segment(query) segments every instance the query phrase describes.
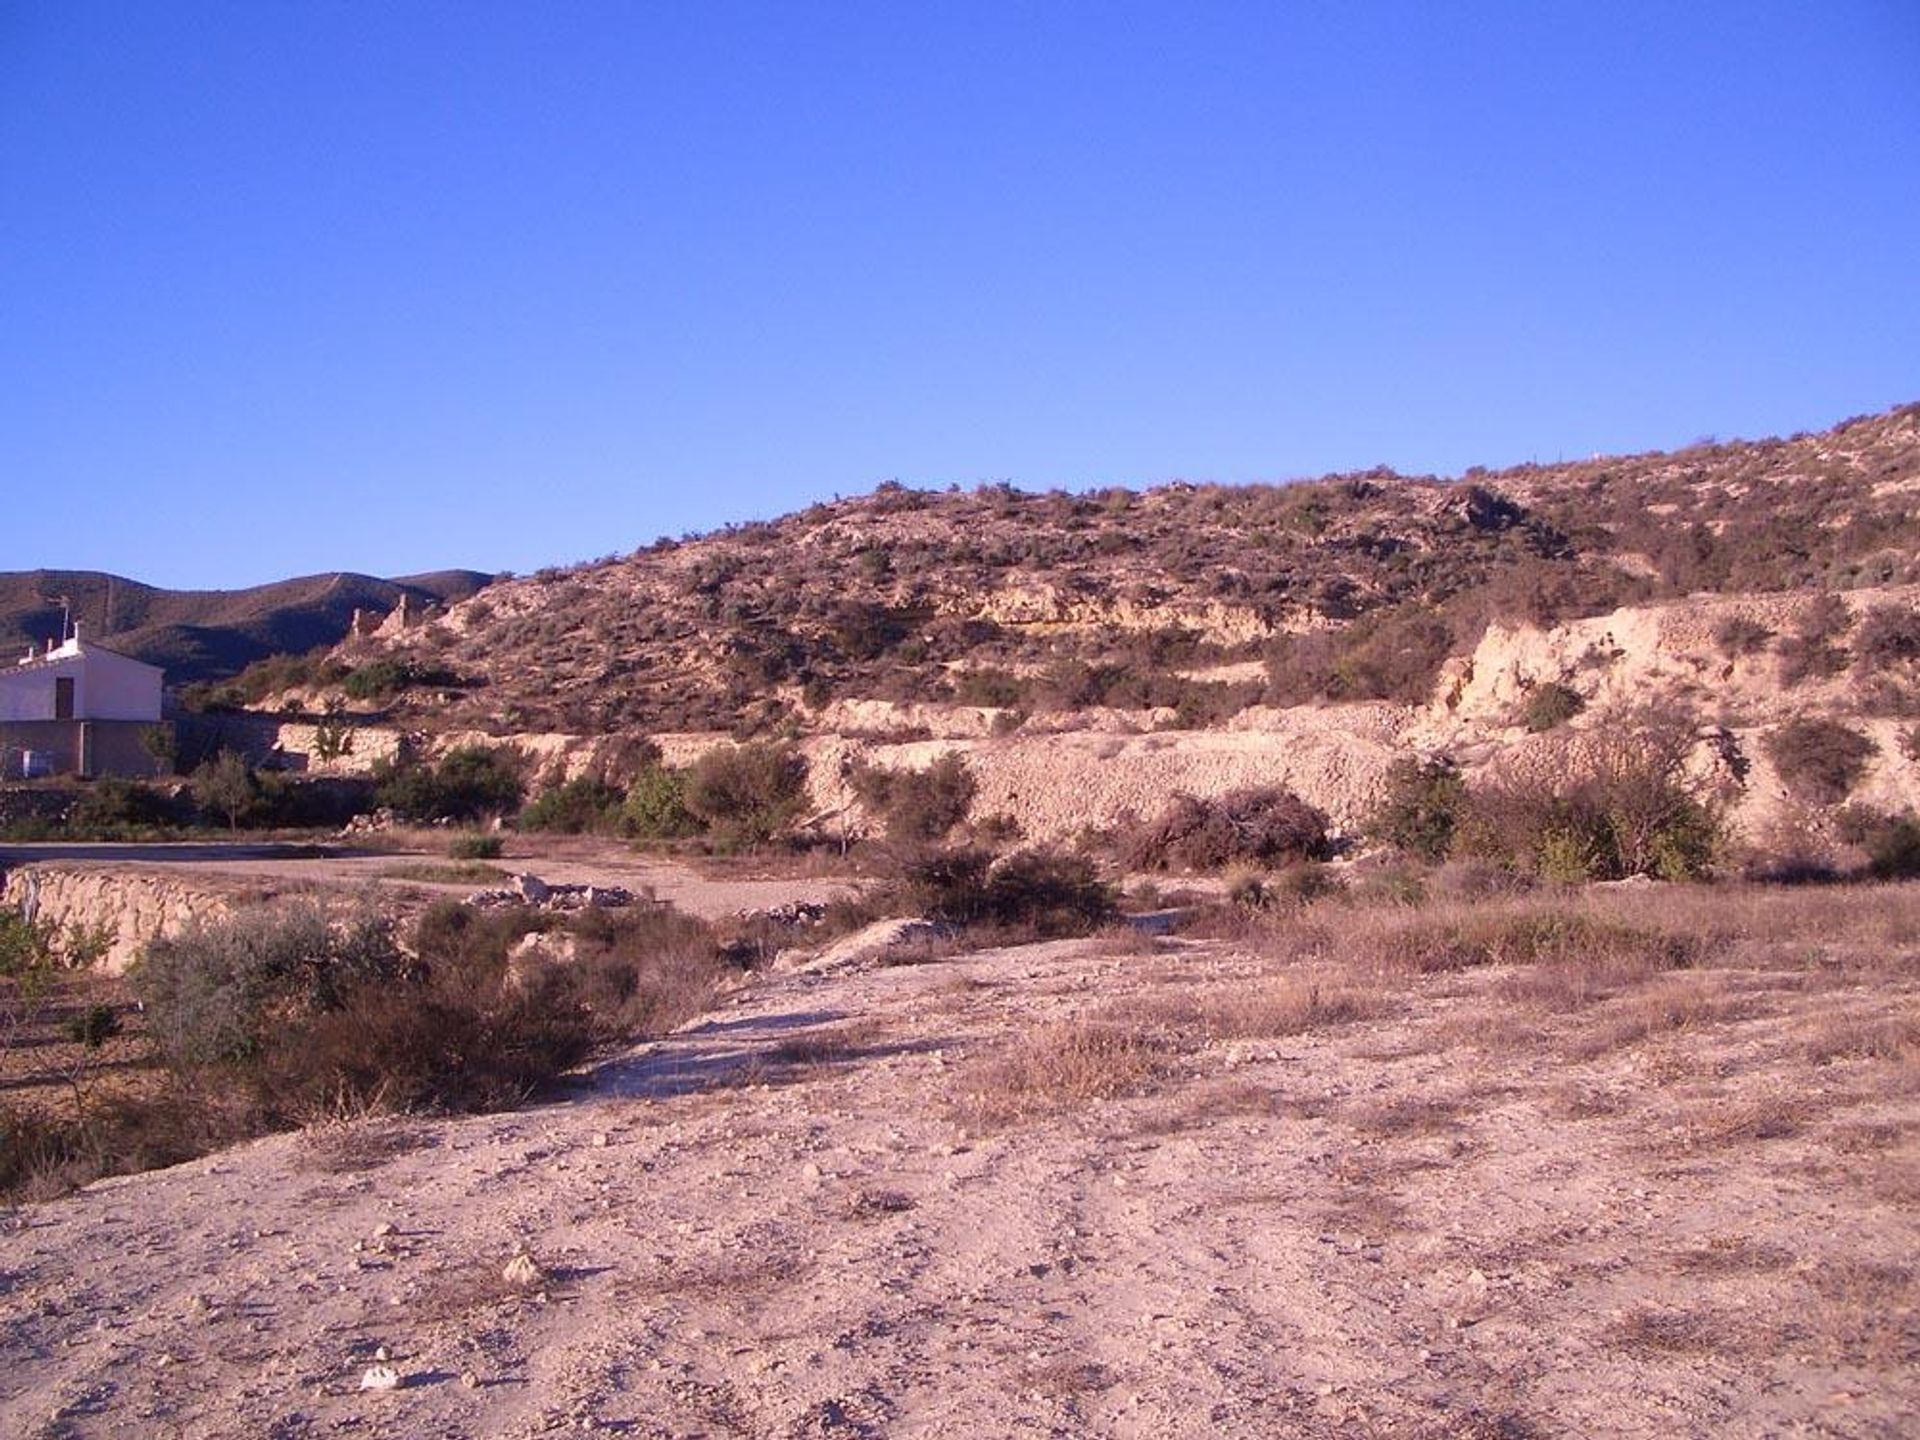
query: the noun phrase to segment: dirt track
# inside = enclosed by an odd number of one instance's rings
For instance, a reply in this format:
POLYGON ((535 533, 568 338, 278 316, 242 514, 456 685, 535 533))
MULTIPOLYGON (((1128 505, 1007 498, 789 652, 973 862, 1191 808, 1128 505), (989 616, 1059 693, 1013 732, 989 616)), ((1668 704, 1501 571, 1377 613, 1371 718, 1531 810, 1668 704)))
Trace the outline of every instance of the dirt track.
POLYGON ((997 1057, 1085 1010, 1244 994, 1273 968, 1228 946, 1093 941, 1011 949, 913 968, 768 977, 706 1022, 600 1069, 575 1099, 526 1113, 451 1122, 384 1122, 283 1137, 13 1214, 0 1238, 0 1432, 25 1436, 523 1436, 570 1429, 653 1436, 1905 1435, 1920 1410, 1914 1095, 1880 1059, 1809 1068, 1798 1035, 1811 1017, 1914 1007, 1913 993, 1775 984, 1745 973, 1686 979, 1751 999, 1712 1023, 1570 1059, 1556 1020, 1536 1042, 1486 1046, 1496 974, 1433 977, 1401 988, 1383 1015, 1284 1038, 1217 1040, 1181 1053, 1133 1095, 992 1118, 997 1057), (524 1248, 545 1272, 517 1287, 501 1271, 524 1248), (362 1375, 385 1362, 401 1388, 362 1392, 362 1375))

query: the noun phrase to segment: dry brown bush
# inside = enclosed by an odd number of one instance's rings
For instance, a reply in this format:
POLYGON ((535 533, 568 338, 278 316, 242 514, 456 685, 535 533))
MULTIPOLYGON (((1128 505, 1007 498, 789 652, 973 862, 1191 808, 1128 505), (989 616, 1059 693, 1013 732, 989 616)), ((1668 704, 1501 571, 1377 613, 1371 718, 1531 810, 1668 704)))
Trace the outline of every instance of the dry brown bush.
POLYGON ((1242 788, 1210 799, 1179 794, 1152 820, 1131 827, 1120 841, 1123 861, 1134 870, 1216 870, 1236 862, 1272 865, 1328 858, 1328 822, 1325 814, 1282 786, 1242 788))
POLYGON ((1773 730, 1764 740, 1764 748, 1793 797, 1813 806, 1838 804, 1851 792, 1877 748, 1869 737, 1834 719, 1809 718, 1792 721, 1773 730))

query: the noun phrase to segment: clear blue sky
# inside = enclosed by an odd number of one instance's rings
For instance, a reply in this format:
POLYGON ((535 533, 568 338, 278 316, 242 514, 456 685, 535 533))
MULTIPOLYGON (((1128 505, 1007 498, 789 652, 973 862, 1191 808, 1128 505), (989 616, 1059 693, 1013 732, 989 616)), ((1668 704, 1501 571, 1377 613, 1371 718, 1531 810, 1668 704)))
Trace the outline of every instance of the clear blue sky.
POLYGON ((1024 488, 1278 479, 1382 463, 1415 473, 1803 430, 1920 397, 1920 3, 1910 0, 1706 3, 856 3, 406 3, 0 0, 0 568, 97 567, 168 585, 234 586, 320 570, 520 569, 574 561, 900 479, 918 486, 1009 480, 1024 488))

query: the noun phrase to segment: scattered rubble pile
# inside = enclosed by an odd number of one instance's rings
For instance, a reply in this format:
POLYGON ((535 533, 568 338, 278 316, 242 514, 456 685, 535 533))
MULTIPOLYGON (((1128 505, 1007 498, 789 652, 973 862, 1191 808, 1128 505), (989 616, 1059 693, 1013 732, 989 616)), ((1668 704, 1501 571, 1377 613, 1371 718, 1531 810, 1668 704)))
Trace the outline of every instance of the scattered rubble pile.
POLYGON ((511 886, 480 891, 469 896, 464 903, 475 908, 491 910, 522 906, 551 912, 570 912, 590 909, 627 907, 642 899, 624 887, 583 884, 550 884, 530 872, 511 876, 511 886))
POLYGON ((800 900, 766 908, 744 909, 736 912, 736 919, 748 924, 761 923, 792 929, 806 928, 819 924, 825 919, 828 907, 823 903, 800 900))

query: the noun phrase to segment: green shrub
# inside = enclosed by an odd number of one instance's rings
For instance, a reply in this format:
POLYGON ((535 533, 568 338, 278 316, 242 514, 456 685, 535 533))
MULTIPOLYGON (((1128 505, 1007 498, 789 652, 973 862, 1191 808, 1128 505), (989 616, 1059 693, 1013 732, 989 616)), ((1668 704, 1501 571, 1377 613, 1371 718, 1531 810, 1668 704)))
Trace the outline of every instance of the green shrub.
POLYGON ((978 786, 963 756, 949 753, 922 770, 897 770, 861 765, 852 772, 851 783, 862 804, 883 817, 889 841, 907 844, 931 844, 942 840, 967 817, 978 786))
POLYGON ((1789 792, 1802 802, 1819 805, 1837 804, 1849 794, 1864 771, 1867 762, 1877 751, 1872 739, 1833 719, 1805 718, 1775 728, 1762 743, 1789 792))
POLYGON ((118 777, 104 776, 87 785, 68 814, 67 827, 71 833, 96 833, 163 826, 171 823, 174 817, 167 797, 150 786, 118 777))
POLYGON ((67 1031, 72 1040, 88 1048, 99 1048, 108 1039, 120 1033, 122 1026, 118 1015, 111 1005, 96 1003, 68 1018, 67 1031))
POLYGON ((162 1057, 178 1070, 243 1060, 288 1039, 288 1031, 313 1014, 338 1008, 349 993, 367 982, 392 980, 404 974, 410 964, 395 946, 384 923, 365 915, 337 927, 316 904, 294 904, 281 907, 243 910, 227 920, 197 922, 178 935, 153 940, 132 973, 133 987, 147 1014, 149 1034, 162 1057))
POLYGON ((543 792, 521 812, 518 821, 520 829, 571 834, 582 834, 611 828, 616 822, 624 796, 612 786, 589 775, 582 775, 543 792))
POLYGON ((1874 879, 1893 880, 1920 878, 1920 819, 1909 813, 1889 820, 1867 838, 1867 848, 1869 857, 1868 872, 1874 879))
POLYGON ((1730 659, 1755 655, 1764 650, 1775 632, 1758 620, 1736 615, 1725 620, 1714 631, 1714 641, 1722 653, 1730 659))
POLYGON ((1404 759, 1393 763, 1386 777, 1386 798, 1366 828, 1373 837, 1421 859, 1437 862, 1449 855, 1456 830, 1468 804, 1467 788, 1456 767, 1446 759, 1423 761, 1404 759))
POLYGON ((409 682, 410 667, 399 661, 391 659, 380 659, 358 667, 343 678, 342 687, 349 697, 362 700, 376 699, 397 693, 406 687, 409 682))
POLYGON ((1834 642, 1846 632, 1852 622, 1846 603, 1836 595, 1822 594, 1811 601, 1804 609, 1793 633, 1782 640, 1779 646, 1781 684, 1791 687, 1810 679, 1826 678, 1839 674, 1848 664, 1846 652, 1834 642))
POLYGON ((360 985, 339 1006, 303 1015, 276 1044, 253 1055, 241 1076, 271 1124, 300 1123, 346 1110, 350 1113, 372 1106, 397 1110, 482 1111, 515 1107, 587 1056, 594 1040, 591 1017, 560 971, 546 971, 515 987, 495 975, 452 964, 434 964, 408 983, 360 985))
POLYGON ((1522 708, 1521 717, 1523 725, 1531 733, 1542 733, 1555 729, 1578 715, 1585 707, 1585 699, 1565 684, 1550 682, 1534 686, 1522 708))
POLYGON ((1036 847, 996 860, 984 850, 964 849, 929 854, 909 863, 900 887, 902 901, 937 922, 966 927, 981 926, 1042 938, 1087 934, 1116 915, 1115 889, 1098 879, 1091 860, 1036 847))
POLYGON ((1283 786, 1240 788, 1208 800, 1179 793, 1153 820, 1131 827, 1119 842, 1123 860, 1130 868, 1146 870, 1184 869, 1215 870, 1235 862, 1269 865, 1328 857, 1327 816, 1283 786))
POLYGON ((617 822, 620 833, 630 838, 644 840, 670 840, 686 838, 700 833, 701 823, 686 805, 686 776, 681 772, 656 765, 639 773, 629 786, 621 806, 617 822))
POLYGON ((470 1110, 512 1105, 586 1056, 597 1030, 576 978, 556 967, 510 976, 505 953, 512 939, 544 923, 536 916, 489 917, 449 906, 431 911, 416 930, 417 961, 401 952, 384 923, 366 916, 335 925, 314 905, 241 912, 152 944, 132 975, 155 1045, 169 1067, 204 1088, 245 1100, 259 1125, 274 1126, 368 1108, 470 1110))
POLYGON ((765 741, 710 750, 687 772, 684 801, 687 810, 703 823, 717 847, 728 850, 758 847, 782 832, 806 810, 808 765, 804 756, 790 746, 765 741))
POLYGON ((1715 812, 1688 792, 1681 778, 1691 733, 1683 726, 1658 722, 1626 725, 1588 735, 1583 749, 1550 756, 1533 773, 1490 780, 1472 788, 1455 836, 1455 852, 1490 860, 1556 884, 1644 875, 1671 880, 1702 878, 1710 872, 1722 846, 1722 828, 1715 812))
POLYGON ((360 700, 382 700, 416 687, 449 686, 461 684, 459 675, 440 667, 422 667, 411 662, 388 658, 381 658, 360 666, 344 677, 341 687, 349 697, 360 700))
POLYGON ((1882 604, 1870 608, 1862 621, 1854 645, 1856 669, 1866 674, 1920 661, 1920 612, 1910 605, 1882 604))
POLYGON ((1409 703, 1425 701, 1432 692, 1441 666, 1454 647, 1454 634, 1445 618, 1422 606, 1411 605, 1367 613, 1349 629, 1346 652, 1335 664, 1333 698, 1394 700, 1409 703))
POLYGON ((499 858, 503 850, 503 839, 499 834, 466 833, 453 836, 448 843, 448 858, 458 861, 489 860, 499 858))
POLYGON ((1378 699, 1417 703, 1430 696, 1442 664, 1455 647, 1454 627, 1442 615, 1422 605, 1408 604, 1367 612, 1341 630, 1278 636, 1267 648, 1268 703, 1293 706, 1317 699, 1355 700, 1378 699))
POLYGON ((385 762, 375 768, 376 803, 389 807, 405 819, 420 822, 444 820, 472 821, 513 812, 519 807, 523 792, 520 754, 508 748, 468 745, 451 750, 435 765, 415 761, 396 764, 385 762))

